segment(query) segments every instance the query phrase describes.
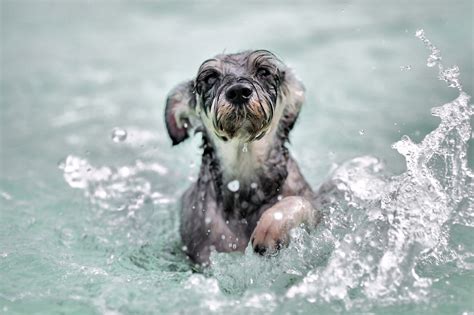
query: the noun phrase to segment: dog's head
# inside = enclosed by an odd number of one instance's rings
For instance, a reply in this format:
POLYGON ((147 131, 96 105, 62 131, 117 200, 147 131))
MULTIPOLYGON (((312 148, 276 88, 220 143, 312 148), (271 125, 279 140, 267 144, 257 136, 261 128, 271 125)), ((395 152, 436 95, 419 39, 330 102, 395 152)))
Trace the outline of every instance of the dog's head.
POLYGON ((290 69, 285 66, 274 54, 265 50, 257 50, 231 54, 222 54, 207 60, 202 63, 194 80, 182 83, 172 90, 168 97, 165 112, 166 126, 174 145, 179 143, 188 138, 190 127, 204 128, 207 133, 222 141, 226 141, 237 138, 243 142, 249 142, 260 139, 283 118, 289 121, 287 128, 291 129, 304 98, 304 89, 302 85, 293 75, 290 69))

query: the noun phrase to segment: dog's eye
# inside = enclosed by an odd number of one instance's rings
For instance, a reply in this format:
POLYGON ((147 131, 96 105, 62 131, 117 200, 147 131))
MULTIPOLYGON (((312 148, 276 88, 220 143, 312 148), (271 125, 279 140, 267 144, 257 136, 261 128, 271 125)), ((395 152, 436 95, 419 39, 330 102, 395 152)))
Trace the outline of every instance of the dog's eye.
POLYGON ((266 68, 262 68, 264 67, 257 69, 257 76, 263 78, 265 78, 271 75, 271 72, 266 68))
POLYGON ((214 73, 209 75, 204 78, 204 82, 209 86, 211 86, 215 84, 217 80, 217 74, 214 73))

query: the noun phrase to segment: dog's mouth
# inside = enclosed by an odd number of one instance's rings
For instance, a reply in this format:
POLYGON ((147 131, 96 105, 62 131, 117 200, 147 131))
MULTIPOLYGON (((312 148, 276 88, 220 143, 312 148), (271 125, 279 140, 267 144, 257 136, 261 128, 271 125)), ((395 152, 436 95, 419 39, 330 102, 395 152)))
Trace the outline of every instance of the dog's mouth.
POLYGON ((222 140, 226 141, 230 139, 237 138, 245 142, 249 142, 261 139, 269 130, 273 116, 274 106, 270 99, 254 88, 251 92, 244 91, 238 101, 236 101, 235 92, 230 89, 223 90, 214 101, 212 108, 212 120, 215 134, 222 140))

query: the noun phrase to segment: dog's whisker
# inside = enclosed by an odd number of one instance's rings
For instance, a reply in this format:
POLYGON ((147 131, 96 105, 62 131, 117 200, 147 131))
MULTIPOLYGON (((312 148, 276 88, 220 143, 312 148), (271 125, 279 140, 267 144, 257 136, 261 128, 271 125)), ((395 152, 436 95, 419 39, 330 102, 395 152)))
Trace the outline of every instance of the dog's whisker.
POLYGON ((260 96, 258 92, 258 89, 256 88, 254 83, 252 83, 253 86, 255 91, 256 91, 258 103, 259 103, 260 107, 263 112, 263 113, 266 118, 266 121, 268 116, 268 115, 265 109, 265 108, 262 103, 260 96))

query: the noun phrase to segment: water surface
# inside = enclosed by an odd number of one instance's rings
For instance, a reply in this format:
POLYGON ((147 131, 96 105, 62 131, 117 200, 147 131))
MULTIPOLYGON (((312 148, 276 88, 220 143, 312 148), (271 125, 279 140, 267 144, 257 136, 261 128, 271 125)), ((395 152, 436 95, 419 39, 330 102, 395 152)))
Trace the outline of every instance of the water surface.
POLYGON ((0 106, 1 110, 0 239, 0 313, 148 314, 225 312, 231 314, 368 312, 389 314, 430 312, 440 314, 473 312, 474 223, 472 171, 473 155, 471 126, 474 61, 472 1, 361 2, 333 1, 289 3, 283 2, 147 2, 123 3, 1 1, 1 59, 0 106), (180 250, 177 199, 196 177, 199 161, 198 138, 172 149, 163 124, 164 97, 175 84, 193 77, 201 61, 223 51, 229 52, 259 47, 274 51, 295 70, 307 87, 307 102, 292 135, 291 150, 314 188, 330 177, 339 182, 342 193, 335 194, 324 223, 311 234, 296 229, 291 246, 275 257, 264 259, 251 253, 213 255, 213 267, 201 274, 195 273, 180 250), (427 68, 427 60, 432 52, 415 34, 420 28, 441 53, 444 70, 459 66, 462 91, 439 79, 438 59, 427 68))

